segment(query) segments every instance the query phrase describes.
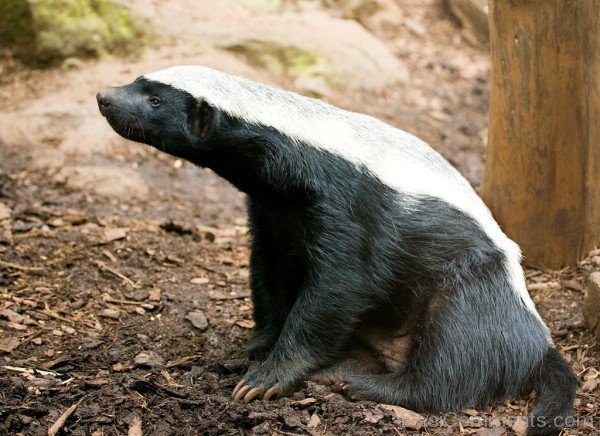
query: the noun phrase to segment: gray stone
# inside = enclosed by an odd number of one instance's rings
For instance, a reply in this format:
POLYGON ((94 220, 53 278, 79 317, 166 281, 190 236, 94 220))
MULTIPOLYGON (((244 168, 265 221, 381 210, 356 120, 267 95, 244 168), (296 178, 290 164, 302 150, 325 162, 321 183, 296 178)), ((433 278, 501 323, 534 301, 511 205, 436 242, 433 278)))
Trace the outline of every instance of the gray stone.
POLYGON ((134 365, 137 367, 148 367, 153 368, 162 366, 164 363, 164 359, 157 353, 153 351, 143 351, 134 357, 134 365))
POLYGON ((196 311, 190 312, 186 315, 185 319, 186 319, 196 328, 200 330, 206 330, 209 324, 205 314, 201 309, 196 311))

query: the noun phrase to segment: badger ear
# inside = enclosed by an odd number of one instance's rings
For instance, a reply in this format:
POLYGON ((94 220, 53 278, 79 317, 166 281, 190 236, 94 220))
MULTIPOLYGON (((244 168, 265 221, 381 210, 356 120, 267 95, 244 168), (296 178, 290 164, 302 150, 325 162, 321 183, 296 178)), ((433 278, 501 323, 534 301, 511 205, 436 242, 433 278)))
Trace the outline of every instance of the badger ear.
POLYGON ((196 107, 192 119, 192 129, 196 137, 201 140, 206 140, 215 129, 218 119, 218 111, 205 101, 200 101, 196 107))

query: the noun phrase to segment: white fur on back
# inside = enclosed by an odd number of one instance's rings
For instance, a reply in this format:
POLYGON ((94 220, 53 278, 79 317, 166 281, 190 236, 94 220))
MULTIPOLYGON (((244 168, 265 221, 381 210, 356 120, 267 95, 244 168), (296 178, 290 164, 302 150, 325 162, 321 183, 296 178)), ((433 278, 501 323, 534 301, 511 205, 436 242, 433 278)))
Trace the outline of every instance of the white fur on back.
POLYGON ((427 195, 443 200, 472 217, 507 256, 506 269, 515 290, 525 306, 541 320, 528 293, 520 263, 521 256, 519 247, 504 234, 483 202, 463 176, 440 155, 424 142, 412 135, 369 116, 343 110, 318 100, 305 97, 204 67, 194 66, 179 66, 145 75, 147 79, 164 83, 189 93, 196 98, 206 101, 222 111, 244 120, 269 126, 294 139, 336 154, 357 165, 363 165, 383 182, 397 191, 415 196, 427 195))

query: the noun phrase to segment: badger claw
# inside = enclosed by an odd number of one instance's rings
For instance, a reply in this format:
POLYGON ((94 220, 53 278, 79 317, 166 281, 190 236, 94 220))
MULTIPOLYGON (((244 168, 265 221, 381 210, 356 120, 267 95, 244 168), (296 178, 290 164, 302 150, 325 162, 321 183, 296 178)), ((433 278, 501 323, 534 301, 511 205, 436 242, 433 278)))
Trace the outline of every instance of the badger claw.
POLYGON ((234 401, 243 401, 247 403, 256 399, 262 399, 267 401, 278 396, 282 393, 282 390, 278 384, 274 385, 265 392, 264 386, 262 384, 254 388, 244 379, 237 384, 232 393, 232 397, 234 401))

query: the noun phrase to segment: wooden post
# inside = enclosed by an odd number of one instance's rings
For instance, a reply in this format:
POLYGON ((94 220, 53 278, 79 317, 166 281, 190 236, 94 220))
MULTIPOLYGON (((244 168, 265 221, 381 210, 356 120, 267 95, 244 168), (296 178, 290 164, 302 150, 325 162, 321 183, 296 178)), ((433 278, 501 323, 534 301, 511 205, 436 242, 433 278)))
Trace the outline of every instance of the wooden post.
POLYGON ((492 62, 492 74, 488 156, 481 194, 507 235, 521 245, 526 262, 556 268, 574 264, 591 249, 600 244, 600 0, 490 0, 490 35, 492 62))

